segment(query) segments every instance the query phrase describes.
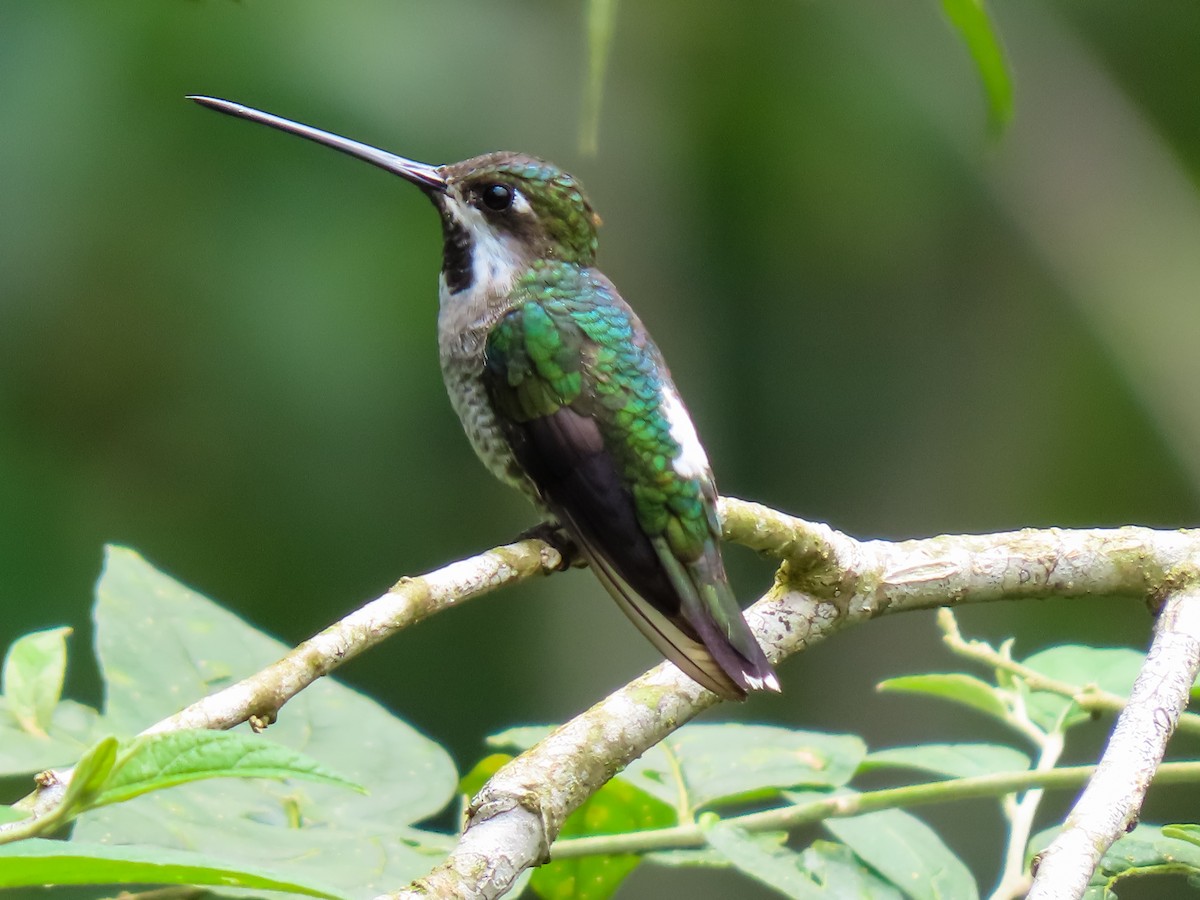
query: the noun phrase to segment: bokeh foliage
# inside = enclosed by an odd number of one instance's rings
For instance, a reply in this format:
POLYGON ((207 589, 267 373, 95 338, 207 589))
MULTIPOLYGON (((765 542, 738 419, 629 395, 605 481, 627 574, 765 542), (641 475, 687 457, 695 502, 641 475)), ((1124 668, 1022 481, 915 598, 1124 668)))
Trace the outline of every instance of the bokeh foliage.
MULTIPOLYGON (((224 95, 435 162, 506 147, 539 153, 580 174, 604 217, 600 263, 655 331, 707 444, 722 488, 871 537, 1056 524, 1194 524, 1200 504, 1200 405, 1196 404, 1200 221, 1200 9, 1192 4, 991 4, 1014 73, 1014 119, 996 141, 968 48, 934 1, 621 4, 615 20, 595 158, 577 148, 586 66, 584 5, 535 0, 329 3, 0 0, 0 607, 0 645, 33 630, 71 624, 87 643, 86 612, 105 541, 120 540, 287 641, 298 640, 398 578, 507 539, 531 523, 531 510, 475 462, 442 393, 433 334, 439 239, 435 216, 412 188, 314 147, 206 113, 181 100, 190 91, 224 95)), ((346 677, 471 761, 486 734, 522 721, 559 721, 656 660, 585 572, 574 572, 440 617, 347 668, 346 677)), ((917 741, 951 717, 917 706, 901 717, 870 692, 882 677, 926 669, 937 638, 928 618, 911 616, 849 632, 783 669, 785 694, 721 714, 866 735, 874 747, 917 741)), ((966 611, 973 632, 1016 634, 1022 655, 1063 640, 1145 645, 1151 625, 1144 609, 1102 600, 966 611)), ((770 578, 767 565, 731 550, 739 592, 746 601, 770 578)), ((72 663, 72 695, 98 702, 96 674, 72 663)), ((992 858, 984 825, 979 846, 955 846, 986 868, 992 858)))

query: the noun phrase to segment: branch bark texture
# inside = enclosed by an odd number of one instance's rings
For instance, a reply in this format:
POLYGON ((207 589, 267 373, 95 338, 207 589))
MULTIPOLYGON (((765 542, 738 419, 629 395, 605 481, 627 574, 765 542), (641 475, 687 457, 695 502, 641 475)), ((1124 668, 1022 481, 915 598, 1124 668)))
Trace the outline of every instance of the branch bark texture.
POLYGON ((1194 585, 1169 595, 1159 617, 1155 637, 1125 710, 1121 713, 1096 772, 1068 816, 1062 831, 1040 858, 1029 900, 1065 900, 1082 896, 1099 861, 1114 842, 1136 824, 1143 799, 1163 757, 1167 743, 1186 704, 1200 664, 1200 590, 1194 585))
MULTIPOLYGON (((1200 548, 1200 534, 1133 528, 1080 531, 1054 529, 981 536, 944 536, 900 543, 858 542, 821 524, 806 523, 759 505, 725 498, 721 507, 727 538, 783 559, 772 590, 748 611, 747 618, 774 663, 800 651, 849 624, 904 610, 1025 597, 1111 595, 1154 597, 1167 583, 1190 579, 1200 548)), ((571 721, 497 773, 472 804, 462 842, 431 874, 389 897, 405 900, 420 898, 495 898, 503 895, 523 870, 547 860, 549 848, 567 815, 634 758, 718 700, 666 662, 571 721), (475 830, 486 826, 491 845, 479 839, 475 830)))
MULTIPOLYGON (((1125 730, 1142 733, 1154 726, 1158 751, 1138 756, 1141 783, 1148 783, 1195 673, 1200 600, 1193 585, 1200 558, 1200 532, 1128 528, 1089 530, 1029 530, 993 535, 944 536, 901 542, 857 541, 822 524, 805 522, 758 504, 723 497, 720 508, 727 538, 781 560, 773 586, 745 617, 775 664, 845 627, 881 615, 911 610, 1029 597, 1131 596, 1167 603, 1151 661, 1121 723, 1138 711, 1125 730), (1150 683, 1171 682, 1164 692, 1151 691, 1150 683)), ((570 721, 499 771, 472 802, 463 836, 448 858, 422 879, 389 897, 496 898, 506 893, 525 869, 543 862, 566 817, 627 764, 719 699, 665 662, 570 721)), ((262 728, 301 689, 396 631, 490 590, 560 569, 558 552, 537 540, 523 540, 397 583, 391 590, 310 639, 267 668, 148 728, 148 732, 193 728, 229 728, 245 721, 262 728)), ((23 804, 39 816, 54 809, 71 774, 61 771, 23 804)), ((1127 811, 1138 809, 1145 784, 1139 793, 1120 786, 1127 811)), ((1080 812, 1079 821, 1092 829, 1096 816, 1080 812)))

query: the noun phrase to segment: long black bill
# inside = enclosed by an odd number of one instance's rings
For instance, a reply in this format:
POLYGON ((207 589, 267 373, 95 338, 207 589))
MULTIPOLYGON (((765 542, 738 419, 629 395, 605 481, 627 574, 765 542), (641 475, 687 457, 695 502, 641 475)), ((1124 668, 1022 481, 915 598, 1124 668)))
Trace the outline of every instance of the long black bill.
POLYGON ((408 159, 344 137, 226 100, 190 94, 187 98, 201 105, 229 115, 258 123, 311 140, 367 162, 410 181, 423 189, 440 192, 446 190, 446 183, 438 167, 408 159))

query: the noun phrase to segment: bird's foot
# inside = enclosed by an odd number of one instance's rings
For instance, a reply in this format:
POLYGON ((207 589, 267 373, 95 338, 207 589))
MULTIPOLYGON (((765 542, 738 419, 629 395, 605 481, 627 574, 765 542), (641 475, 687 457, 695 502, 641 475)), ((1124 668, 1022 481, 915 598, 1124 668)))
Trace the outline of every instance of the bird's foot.
POLYGON ((586 563, 573 537, 558 523, 544 521, 524 531, 518 536, 518 540, 533 539, 541 541, 555 550, 559 555, 561 561, 558 570, 564 571, 572 567, 584 567, 586 563))

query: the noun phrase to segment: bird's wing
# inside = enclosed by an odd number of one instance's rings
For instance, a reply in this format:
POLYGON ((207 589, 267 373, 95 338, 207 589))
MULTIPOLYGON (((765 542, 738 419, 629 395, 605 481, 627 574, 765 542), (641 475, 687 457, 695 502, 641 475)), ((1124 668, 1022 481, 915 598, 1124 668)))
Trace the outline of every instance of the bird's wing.
POLYGON ((587 303, 544 295, 516 306, 492 331, 487 344, 483 379, 517 458, 544 501, 575 538, 598 577, 626 614, 663 654, 695 680, 724 697, 741 700, 748 688, 779 688, 774 673, 746 624, 730 590, 717 544, 719 533, 711 476, 688 420, 689 447, 679 443, 686 414, 657 352, 626 305, 616 299, 589 297, 587 303))

